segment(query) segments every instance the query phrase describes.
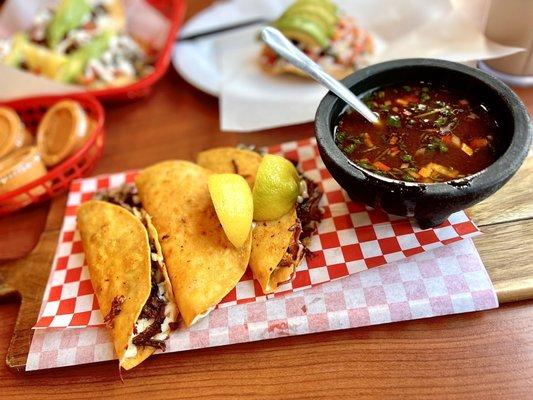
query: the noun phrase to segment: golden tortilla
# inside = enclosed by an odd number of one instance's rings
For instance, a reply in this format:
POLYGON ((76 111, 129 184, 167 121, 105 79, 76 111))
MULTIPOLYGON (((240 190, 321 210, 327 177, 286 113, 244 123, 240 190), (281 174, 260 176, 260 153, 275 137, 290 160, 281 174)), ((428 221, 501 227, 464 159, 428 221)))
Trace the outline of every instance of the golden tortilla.
POLYGON ((80 231, 87 263, 89 268, 92 283, 103 317, 109 314, 114 299, 124 295, 124 301, 120 312, 111 322, 111 334, 120 366, 126 369, 133 368, 153 353, 156 349, 148 347, 139 348, 136 357, 125 359, 125 352, 133 333, 133 327, 138 318, 140 313, 150 294, 151 284, 151 272, 150 249, 147 231, 141 221, 124 208, 107 202, 92 200, 81 205, 77 212, 78 226, 80 231))
POLYGON ((213 308, 236 286, 246 269, 250 255, 251 238, 240 249, 236 249, 228 240, 218 219, 211 200, 207 184, 209 171, 193 163, 185 161, 166 161, 147 168, 138 175, 136 183, 143 206, 152 217, 152 221, 158 233, 177 304, 185 324, 189 326, 213 308))
MULTIPOLYGON (((274 292, 279 284, 289 280, 293 274, 296 267, 299 263, 301 258, 296 261, 294 266, 290 268, 277 268, 287 250, 293 234, 292 228, 297 221, 296 209, 294 209, 276 221, 258 222, 252 233, 252 247, 249 264, 255 278, 260 284, 265 294, 274 292)), ((262 158, 258 153, 246 150, 228 147, 210 149, 199 154, 197 160, 198 164, 216 173, 233 173, 237 172, 246 179, 252 189, 255 182, 256 173, 262 158)))
POLYGON ((286 214, 278 220, 274 221, 258 222, 252 233, 252 249, 249 264, 255 278, 260 284, 265 294, 272 293, 277 289, 278 285, 289 280, 293 274, 301 258, 297 259, 292 267, 288 267, 276 268, 287 251, 289 245, 294 234, 294 226, 297 220, 296 211, 294 207, 293 210, 286 214))
POLYGON ((253 188, 258 167, 262 159, 261 155, 253 151, 231 147, 220 147, 200 152, 197 157, 197 164, 216 173, 235 173, 240 175, 247 181, 251 188, 253 188))

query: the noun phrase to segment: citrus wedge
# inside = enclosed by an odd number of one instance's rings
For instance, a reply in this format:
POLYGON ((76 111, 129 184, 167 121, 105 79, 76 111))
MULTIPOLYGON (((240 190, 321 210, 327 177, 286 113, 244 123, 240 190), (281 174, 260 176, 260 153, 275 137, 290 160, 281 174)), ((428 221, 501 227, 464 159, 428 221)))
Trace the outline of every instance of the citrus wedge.
POLYGON ((214 174, 209 176, 208 181, 208 186, 211 197, 216 213, 226 235, 230 242, 237 248, 242 247, 248 238, 251 230, 253 214, 253 200, 251 191, 249 186, 245 179, 241 176, 236 174, 214 174))
POLYGON ((299 180, 298 173, 294 165, 286 159, 280 156, 267 154, 264 157, 258 169, 253 190, 254 214, 254 220, 259 221, 277 220, 293 208, 299 194, 299 180))

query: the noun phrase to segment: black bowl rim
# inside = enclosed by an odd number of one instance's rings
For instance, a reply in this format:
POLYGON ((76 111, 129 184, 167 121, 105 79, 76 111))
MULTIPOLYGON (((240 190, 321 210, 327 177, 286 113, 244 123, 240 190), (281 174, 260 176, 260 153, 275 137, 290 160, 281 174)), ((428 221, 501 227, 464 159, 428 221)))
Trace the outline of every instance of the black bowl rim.
MULTIPOLYGON (((479 188, 488 188, 493 186, 494 182, 504 180, 511 175, 519 168, 529 151, 533 134, 533 130, 527 108, 516 94, 500 80, 480 70, 457 63, 438 59, 422 58, 410 58, 379 63, 357 71, 342 80, 343 84, 349 88, 376 74, 413 67, 424 67, 448 70, 460 73, 487 86, 500 95, 511 111, 511 115, 514 125, 511 141, 507 149, 496 161, 486 168, 474 174, 461 178, 444 182, 432 183, 407 182, 382 176, 366 170, 351 162, 337 146, 333 139, 330 114, 336 102, 343 102, 334 93, 328 92, 320 103, 315 116, 315 134, 322 151, 338 166, 350 175, 359 179, 373 179, 390 185, 422 188, 426 191, 432 193, 448 193, 452 187, 474 184, 479 188)), ((438 82, 438 78, 433 81, 438 82)))

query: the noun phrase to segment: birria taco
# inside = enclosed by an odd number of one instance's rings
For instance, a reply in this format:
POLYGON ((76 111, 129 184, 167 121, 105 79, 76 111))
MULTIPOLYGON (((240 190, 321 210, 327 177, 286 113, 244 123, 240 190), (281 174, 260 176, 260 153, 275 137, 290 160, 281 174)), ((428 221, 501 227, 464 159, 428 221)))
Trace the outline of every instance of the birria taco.
MULTIPOLYGON (((255 278, 260 284, 265 294, 274 292, 280 284, 290 280, 303 257, 305 246, 313 233, 322 215, 318 205, 322 195, 316 183, 300 174, 300 180, 301 193, 293 209, 279 219, 274 221, 256 222, 252 234, 252 247, 249 264, 255 278)), ((216 148, 199 153, 197 163, 203 167, 217 173, 237 173, 243 176, 252 188, 255 181, 255 175, 262 159, 261 155, 249 150, 234 148, 216 148)))
POLYGON ((134 187, 101 193, 98 197, 102 200, 92 200, 80 206, 77 214, 79 227, 92 282, 104 319, 109 328, 120 366, 127 370, 136 366, 158 349, 165 350, 165 341, 174 327, 178 313, 156 231, 151 223, 150 217, 143 209, 137 198, 134 187))
POLYGON ((193 163, 185 161, 166 161, 147 168, 138 175, 136 183, 143 206, 151 216, 160 238, 161 245, 178 307, 186 326, 191 325, 211 311, 236 285, 246 270, 250 256, 251 242, 250 237, 241 248, 235 248, 227 238, 219 221, 209 194, 208 185, 209 171, 193 163))

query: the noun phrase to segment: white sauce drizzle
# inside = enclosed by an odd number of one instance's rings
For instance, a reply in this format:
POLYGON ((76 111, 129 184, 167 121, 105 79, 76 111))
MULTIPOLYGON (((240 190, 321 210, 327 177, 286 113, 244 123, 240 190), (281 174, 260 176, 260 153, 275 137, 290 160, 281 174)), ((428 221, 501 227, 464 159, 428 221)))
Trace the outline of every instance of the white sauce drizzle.
POLYGON ((0 62, 8 57, 12 50, 12 40, 10 39, 3 39, 5 40, 0 40, 0 62))
MULTIPOLYGON (((161 332, 153 336, 152 339, 157 340, 166 340, 170 334, 170 323, 173 322, 176 312, 176 308, 174 304, 168 300, 165 294, 165 282, 158 283, 158 297, 166 302, 165 311, 165 318, 161 325, 161 332)), ((124 355, 125 359, 136 357, 138 350, 137 346, 133 343, 133 339, 138 335, 146 330, 155 320, 151 318, 139 318, 135 324, 135 329, 137 333, 132 335, 128 343, 128 347, 124 355)))

